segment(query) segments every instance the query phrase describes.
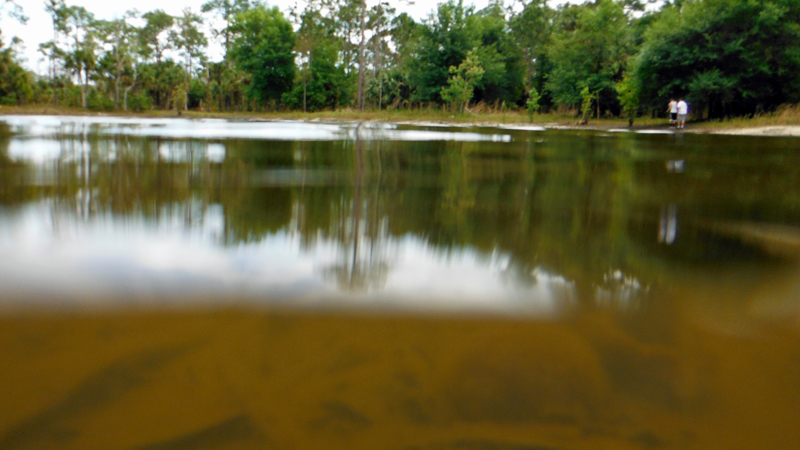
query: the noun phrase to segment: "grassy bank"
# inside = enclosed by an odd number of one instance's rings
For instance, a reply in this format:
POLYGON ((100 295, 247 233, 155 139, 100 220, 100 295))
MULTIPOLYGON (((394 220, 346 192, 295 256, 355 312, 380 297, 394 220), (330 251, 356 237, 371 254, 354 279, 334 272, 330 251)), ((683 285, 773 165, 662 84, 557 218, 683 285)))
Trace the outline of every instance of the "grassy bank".
POLYGON ((800 104, 792 105, 787 104, 780 107, 774 112, 761 114, 749 117, 739 117, 720 120, 710 120, 692 124, 692 126, 700 131, 706 131, 710 132, 752 128, 800 126, 800 104))
MULTIPOLYGON (((628 120, 623 118, 607 117, 599 119, 591 119, 587 125, 580 125, 580 119, 574 115, 558 114, 540 114, 530 117, 523 112, 515 111, 487 110, 457 114, 439 109, 416 109, 404 110, 360 111, 349 109, 303 113, 298 111, 264 112, 226 112, 184 111, 179 114, 172 110, 160 110, 137 113, 128 111, 98 112, 77 108, 55 108, 51 106, 35 106, 13 107, 0 107, 0 115, 31 115, 35 114, 140 117, 154 117, 215 118, 235 120, 281 120, 350 122, 373 121, 401 123, 428 123, 466 125, 531 125, 591 129, 628 128, 628 120)), ((743 117, 721 120, 689 121, 687 131, 708 132, 780 126, 800 126, 800 105, 787 105, 774 112, 750 117, 743 117)), ((634 129, 668 128, 668 120, 664 118, 638 117, 634 124, 634 129)))

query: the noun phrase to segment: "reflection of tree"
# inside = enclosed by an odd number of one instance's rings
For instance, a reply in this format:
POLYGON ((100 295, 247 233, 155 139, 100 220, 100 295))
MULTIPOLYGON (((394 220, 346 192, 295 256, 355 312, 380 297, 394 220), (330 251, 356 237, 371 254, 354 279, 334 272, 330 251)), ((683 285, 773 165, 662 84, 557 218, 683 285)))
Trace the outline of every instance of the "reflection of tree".
POLYGON ((18 184, 15 179, 19 176, 19 172, 26 170, 16 166, 10 158, 8 154, 11 132, 10 127, 4 123, 0 123, 0 205, 9 206, 24 201, 17 188, 18 184))
POLYGON ((789 223, 800 221, 789 205, 800 204, 800 166, 776 155, 772 170, 755 173, 745 164, 732 163, 723 171, 715 170, 716 160, 694 162, 683 174, 664 171, 663 157, 651 160, 651 137, 623 136, 613 139, 557 133, 506 143, 417 142, 350 140, 327 142, 281 142, 230 140, 220 143, 121 136, 107 137, 88 129, 63 134, 59 159, 43 163, 13 161, 8 155, 9 136, 0 129, 0 199, 4 205, 47 199, 55 218, 67 223, 113 216, 118 220, 138 220, 153 224, 180 220, 186 231, 201 228, 212 205, 224 215, 219 243, 230 246, 258 242, 279 232, 297 238, 302 252, 333 244, 336 260, 322 272, 343 289, 367 290, 381 288, 391 266, 392 244, 410 234, 441 255, 458 249, 473 249, 489 263, 493 254, 507 255, 510 261, 503 278, 520 285, 535 286, 537 272, 561 276, 573 284, 582 304, 617 304, 635 291, 637 296, 671 277, 690 276, 692 265, 720 256, 716 252, 732 250, 723 242, 711 246, 708 239, 691 239, 693 222, 749 217, 760 222, 789 223), (682 238, 669 246, 656 243, 663 204, 674 204, 680 209, 682 238), (209 145, 223 145, 224 160, 209 159, 209 145))
MULTIPOLYGON (((56 230, 68 227, 74 221, 88 221, 113 215, 120 219, 129 218, 157 223, 164 217, 170 220, 180 217, 187 230, 202 224, 209 202, 220 197, 220 179, 232 179, 236 171, 235 163, 226 165, 210 161, 208 157, 209 143, 187 140, 142 139, 125 136, 104 137, 89 128, 68 130, 58 141, 60 152, 52 159, 36 162, 14 163, 24 169, 16 169, 16 177, 30 177, 31 181, 20 180, 16 187, 20 192, 25 192, 32 199, 49 199, 53 224, 56 230)), ((238 192, 235 188, 226 192, 238 192)))
POLYGON ((443 189, 440 216, 445 225, 456 230, 464 230, 469 215, 476 205, 476 199, 477 183, 472 178, 470 151, 475 147, 475 143, 453 142, 447 142, 445 145, 446 149, 442 156, 441 173, 443 189))
POLYGON ((253 242, 257 242, 288 227, 291 223, 293 211, 293 201, 291 191, 283 188, 273 187, 253 187, 248 189, 244 189, 237 195, 229 197, 225 202, 225 227, 224 242, 229 245, 253 242))
POLYGON ((360 138, 360 125, 356 128, 355 151, 355 170, 352 203, 340 203, 349 207, 351 215, 340 214, 339 222, 339 232, 336 239, 337 251, 337 261, 323 270, 324 276, 334 279, 340 288, 359 291, 383 287, 389 267, 385 257, 388 240, 381 220, 380 207, 380 195, 382 175, 381 152, 380 142, 372 148, 377 152, 374 159, 377 165, 377 179, 374 190, 374 197, 364 192, 365 161, 364 140, 360 138))
POLYGON ((11 130, 9 125, 3 122, 0 122, 0 168, 5 168, 12 165, 13 163, 9 157, 8 153, 8 149, 10 141, 12 135, 11 130))

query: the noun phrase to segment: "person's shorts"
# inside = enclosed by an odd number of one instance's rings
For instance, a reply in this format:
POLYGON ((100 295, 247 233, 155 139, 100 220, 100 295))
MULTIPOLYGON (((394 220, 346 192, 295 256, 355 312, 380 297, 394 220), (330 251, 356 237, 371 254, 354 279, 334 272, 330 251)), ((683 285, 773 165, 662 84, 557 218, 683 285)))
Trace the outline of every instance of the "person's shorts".
POLYGON ((670 120, 672 121, 676 121, 677 119, 678 114, 676 113, 670 113, 670 120))
POLYGON ((678 114, 678 121, 680 122, 684 122, 686 119, 687 114, 678 114))

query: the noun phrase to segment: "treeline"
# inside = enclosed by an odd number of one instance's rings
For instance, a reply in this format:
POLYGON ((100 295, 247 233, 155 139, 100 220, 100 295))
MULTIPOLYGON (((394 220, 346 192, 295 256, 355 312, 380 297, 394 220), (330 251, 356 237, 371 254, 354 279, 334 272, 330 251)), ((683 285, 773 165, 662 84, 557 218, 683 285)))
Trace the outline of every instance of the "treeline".
POLYGON ((658 9, 639 0, 597 0, 578 5, 564 4, 552 9, 545 0, 496 1, 480 11, 457 0, 443 2, 421 23, 384 1, 370 7, 364 0, 311 0, 286 14, 257 0, 209 0, 198 13, 187 9, 176 18, 159 9, 141 14, 132 11, 115 20, 97 20, 89 10, 57 0, 47 0, 46 8, 51 17, 53 38, 38 48, 48 63, 48 74, 37 77, 19 66, 15 41, 0 51, 0 101, 4 104, 47 104, 103 110, 197 109, 207 111, 243 111, 418 108, 441 107, 463 110, 481 104, 499 108, 572 113, 584 116, 662 114, 670 98, 686 98, 699 118, 748 115, 775 109, 779 104, 800 102, 800 3, 795 0, 679 0, 663 2, 658 9), (220 62, 211 61, 207 53, 210 38, 222 44, 224 56, 220 62), (203 33, 203 23, 211 25, 211 35, 203 33))

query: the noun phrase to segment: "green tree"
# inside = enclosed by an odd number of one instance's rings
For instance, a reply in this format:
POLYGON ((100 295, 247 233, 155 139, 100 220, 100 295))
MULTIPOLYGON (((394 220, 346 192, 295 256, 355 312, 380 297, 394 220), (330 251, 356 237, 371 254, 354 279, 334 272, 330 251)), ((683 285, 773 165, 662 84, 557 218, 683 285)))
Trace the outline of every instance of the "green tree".
POLYGON ((361 33, 362 0, 315 0, 309 3, 308 11, 318 11, 322 16, 318 23, 330 32, 332 38, 336 39, 339 43, 342 66, 348 79, 354 83, 354 89, 357 89, 359 57, 359 50, 361 42, 361 33))
POLYGON ((707 112, 709 117, 721 117, 731 114, 748 114, 775 107, 782 103, 800 101, 800 31, 800 3, 793 0, 697 0, 683 2, 682 7, 666 7, 646 33, 637 68, 637 75, 642 87, 642 99, 649 107, 661 109, 670 97, 687 96, 692 103, 694 112, 707 112))
MULTIPOLYGON (((104 54, 99 64, 113 79, 115 108, 120 108, 123 87, 123 83, 127 78, 128 84, 125 91, 136 83, 135 69, 137 46, 136 36, 137 32, 136 28, 130 25, 128 21, 136 17, 135 12, 129 11, 121 18, 108 21, 98 21, 95 26, 98 37, 105 50, 104 54)), ((123 101, 125 110, 127 110, 127 103, 123 101)))
POLYGON ((387 60, 391 58, 391 47, 388 40, 390 36, 390 24, 396 10, 387 4, 379 1, 378 5, 370 10, 369 15, 368 28, 375 31, 369 41, 368 46, 371 50, 372 56, 372 64, 373 70, 371 74, 371 78, 368 82, 367 94, 369 94, 369 99, 377 106, 379 110, 383 109, 384 101, 384 82, 388 81, 386 67, 387 69, 387 60))
POLYGON ((615 83, 621 79, 625 62, 631 50, 631 39, 628 20, 621 5, 611 0, 599 0, 594 3, 577 6, 568 6, 560 9, 549 55, 553 68, 546 85, 556 104, 573 107, 581 104, 582 98, 580 89, 586 85, 591 92, 598 93, 599 99, 607 104, 616 101, 615 83))
POLYGON ((469 19, 470 31, 478 36, 478 40, 476 52, 481 66, 485 71, 484 75, 475 86, 475 101, 513 103, 519 101, 524 95, 524 85, 525 71, 523 53, 509 32, 502 3, 498 1, 492 1, 487 7, 477 12, 469 19))
POLYGON ((170 61, 164 61, 164 53, 174 48, 173 35, 170 31, 174 24, 174 18, 162 10, 158 9, 145 13, 142 17, 146 22, 140 30, 139 37, 141 51, 145 59, 155 62, 146 68, 143 74, 147 76, 148 89, 154 96, 156 106, 160 108, 165 107, 174 88, 171 84, 175 74, 175 65, 170 61))
POLYGON ((82 108, 87 108, 87 92, 89 88, 89 79, 97 64, 97 54, 99 46, 95 38, 96 33, 94 15, 83 7, 73 6, 66 9, 66 29, 70 47, 65 56, 65 68, 71 71, 73 75, 77 77, 79 83, 81 96, 81 104, 82 108))
POLYGON ((162 10, 159 9, 145 13, 142 17, 145 21, 145 25, 140 31, 139 38, 146 57, 154 59, 156 63, 161 63, 164 56, 165 52, 174 48, 173 36, 170 31, 174 24, 174 18, 162 10))
POLYGON ((528 94, 528 98, 526 102, 526 107, 528 115, 532 119, 535 113, 539 111, 540 107, 539 101, 541 98, 541 96, 535 88, 531 88, 528 94))
POLYGON ((183 15, 176 19, 176 29, 172 30, 171 40, 174 44, 176 49, 180 51, 184 59, 184 66, 189 76, 194 75, 195 61, 204 57, 204 50, 209 42, 200 28, 203 22, 201 17, 197 14, 193 13, 190 8, 183 9, 183 15))
POLYGON ((351 99, 354 86, 353 79, 353 72, 347 73, 346 52, 342 53, 342 48, 346 43, 337 34, 335 23, 324 13, 323 4, 310 1, 302 11, 296 11, 292 14, 299 23, 296 51, 299 55, 300 67, 297 80, 292 90, 281 97, 289 107, 306 110, 319 110, 348 104, 351 99))
POLYGON ((392 19, 389 30, 394 51, 389 54, 390 58, 387 62, 395 68, 400 69, 406 66, 414 50, 414 43, 418 41, 422 26, 413 20, 414 19, 406 13, 402 13, 392 19))
POLYGON ((447 87, 450 76, 449 67, 458 67, 465 59, 469 51, 475 49, 475 56, 484 70, 484 75, 474 87, 476 100, 491 102, 498 101, 517 102, 524 93, 523 85, 524 71, 521 52, 508 33, 503 9, 500 3, 494 2, 476 13, 473 7, 465 7, 462 1, 451 0, 439 5, 437 10, 421 28, 409 65, 409 81, 414 90, 413 99, 419 101, 442 101, 442 89, 447 87))
POLYGON ((33 98, 35 94, 35 83, 33 74, 22 67, 19 63, 17 53, 14 48, 15 41, 12 40, 12 45, 7 47, 3 45, 2 39, 0 39, 0 103, 6 105, 23 105, 29 103, 33 98))
POLYGON ((250 97, 264 103, 270 100, 279 101, 282 95, 292 88, 296 68, 293 50, 295 43, 295 35, 290 23, 276 7, 269 8, 259 5, 237 15, 232 29, 238 34, 231 47, 231 57, 243 70, 251 75, 252 81, 247 93, 250 97))
MULTIPOLYGON (((220 25, 211 29, 212 36, 221 42, 225 50, 224 60, 221 65, 215 63, 206 65, 208 95, 216 98, 216 103, 220 111, 237 103, 234 98, 242 97, 243 87, 239 81, 244 79, 246 75, 237 67, 233 63, 231 59, 230 50, 237 33, 232 28, 237 14, 247 11, 253 6, 251 0, 210 0, 202 5, 202 12, 211 15, 213 19, 210 23, 220 25)), ((213 99, 209 99, 209 106, 213 99)))
MULTIPOLYGON (((191 84, 191 80, 195 74, 195 60, 203 60, 205 55, 203 51, 207 45, 207 40, 204 34, 199 28, 202 23, 202 19, 199 15, 192 13, 190 8, 183 9, 183 15, 177 18, 176 23, 176 29, 171 30, 171 39, 175 46, 180 52, 184 59, 185 83, 184 89, 188 94, 191 84)), ((188 109, 188 95, 184 95, 185 102, 184 109, 188 109)))
POLYGON ((27 23, 29 17, 25 15, 22 6, 18 4, 17 0, 2 0, 2 4, 0 4, 0 12, 4 12, 4 13, 18 21, 23 24, 27 23))
POLYGON ((458 68, 452 66, 448 69, 452 75, 448 80, 448 86, 442 88, 441 98, 448 103, 459 112, 463 112, 473 96, 474 87, 478 84, 486 72, 481 66, 477 56, 476 52, 470 50, 465 61, 460 64, 458 68))
POLYGON ((471 29, 469 21, 474 12, 474 8, 470 6, 465 7, 462 0, 450 0, 438 5, 436 13, 431 15, 426 24, 422 26, 418 42, 415 47, 414 57, 410 62, 409 80, 415 91, 412 99, 418 101, 441 101, 442 88, 447 87, 450 76, 449 67, 458 67, 465 59, 469 51, 478 46, 480 36, 471 29))
POLYGON ((140 67, 141 75, 143 86, 148 92, 150 97, 154 99, 156 108, 163 109, 169 109, 174 106, 174 101, 178 96, 178 91, 181 87, 185 92, 185 72, 181 66, 171 60, 165 60, 159 63, 145 64, 140 67))
POLYGON ((388 33, 391 43, 385 46, 386 50, 382 56, 381 97, 381 104, 394 104, 396 107, 408 103, 412 94, 412 87, 409 80, 410 64, 414 55, 415 45, 419 38, 422 26, 406 13, 402 13, 392 19, 388 28, 388 33))
POLYGON ((532 0, 523 6, 522 10, 511 17, 508 24, 510 28, 512 37, 523 52, 525 64, 526 85, 537 89, 538 92, 543 92, 545 79, 544 74, 546 54, 550 40, 554 11, 547 7, 547 0, 532 0))
POLYGON ((39 50, 44 56, 50 60, 50 69, 52 96, 54 104, 58 106, 58 95, 57 84, 59 80, 60 73, 60 69, 64 67, 67 53, 63 48, 62 37, 68 33, 67 20, 69 12, 69 8, 65 5, 64 0, 47 0, 45 4, 45 9, 51 18, 53 30, 53 39, 39 45, 39 50))
POLYGON ((639 81, 634 74, 628 71, 624 75, 622 80, 616 84, 615 88, 618 94, 618 98, 623 110, 628 118, 629 126, 633 126, 634 120, 638 111, 641 91, 639 81))
POLYGON ((212 29, 213 36, 221 40, 226 52, 225 57, 227 62, 229 53, 233 40, 234 34, 231 27, 237 14, 246 11, 251 8, 251 4, 250 0, 210 0, 202 5, 201 10, 204 13, 211 13, 222 21, 221 27, 212 29))
POLYGON ((594 95, 590 90, 588 85, 581 90, 580 94, 582 99, 581 106, 581 111, 582 123, 586 124, 591 116, 592 112, 592 102, 594 95))
POLYGON ((243 83, 247 75, 234 64, 229 64, 229 61, 223 61, 218 63, 209 63, 207 68, 210 94, 215 101, 217 105, 218 110, 222 111, 228 109, 233 108, 237 105, 241 105, 241 99, 245 97, 245 91, 246 87, 243 83))

